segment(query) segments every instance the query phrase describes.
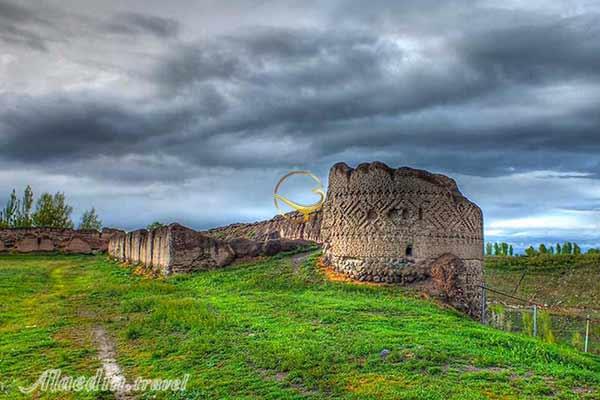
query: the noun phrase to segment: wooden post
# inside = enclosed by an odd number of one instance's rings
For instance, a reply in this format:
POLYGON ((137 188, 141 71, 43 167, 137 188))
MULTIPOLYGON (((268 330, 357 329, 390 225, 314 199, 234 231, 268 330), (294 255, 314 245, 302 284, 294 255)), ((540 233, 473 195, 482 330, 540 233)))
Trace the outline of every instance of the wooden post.
POLYGON ((534 337, 537 336, 537 306, 535 303, 533 306, 533 335, 534 337))
POLYGON ((482 290, 481 311, 481 322, 482 324, 486 324, 486 307, 487 303, 486 294, 486 290, 485 286, 481 286, 482 290))
POLYGON ((588 351, 589 338, 590 322, 590 316, 588 315, 586 319, 586 332, 585 337, 584 352, 587 353, 588 351))

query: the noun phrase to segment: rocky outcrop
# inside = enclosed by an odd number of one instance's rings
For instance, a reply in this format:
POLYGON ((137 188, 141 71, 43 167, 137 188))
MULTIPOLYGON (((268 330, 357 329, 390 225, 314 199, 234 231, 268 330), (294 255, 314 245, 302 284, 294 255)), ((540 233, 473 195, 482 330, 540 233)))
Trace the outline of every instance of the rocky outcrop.
POLYGON ((175 273, 184 273, 223 267, 230 264, 235 260, 264 255, 272 255, 282 251, 288 251, 309 243, 301 240, 275 239, 260 241, 243 238, 238 238, 230 240, 222 240, 177 224, 171 224, 151 231, 139 230, 127 233, 123 232, 113 236, 109 243, 108 250, 110 256, 115 259, 136 265, 141 264, 148 270, 158 275, 169 275, 175 273))
POLYGON ((481 265, 471 260, 463 260, 452 254, 447 253, 437 258, 431 265, 430 270, 432 280, 433 292, 442 298, 444 301, 458 309, 474 316, 479 316, 480 312, 480 297, 475 294, 481 290, 479 286, 483 284, 483 279, 481 265))
POLYGON ((101 232, 94 230, 80 230, 53 228, 41 228, 16 228, 0 229, 0 251, 8 251, 24 253, 37 252, 52 252, 71 253, 88 254, 107 251, 109 241, 112 236, 120 231, 112 229, 106 228, 101 232))

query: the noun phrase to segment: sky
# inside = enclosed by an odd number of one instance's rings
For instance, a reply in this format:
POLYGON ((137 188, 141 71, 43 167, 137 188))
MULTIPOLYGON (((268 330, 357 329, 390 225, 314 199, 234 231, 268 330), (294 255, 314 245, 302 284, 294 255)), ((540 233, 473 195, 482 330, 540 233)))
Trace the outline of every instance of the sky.
POLYGON ((600 246, 600 1, 464 1, 410 0, 406 1, 220 0, 102 0, 0 0, 0 201, 4 202, 10 190, 32 185, 34 193, 64 191, 74 207, 73 220, 94 205, 105 225, 134 230, 155 221, 177 221, 197 229, 270 218, 275 214, 271 193, 279 177, 292 169, 309 169, 326 181, 329 166, 342 160, 352 166, 377 159, 393 167, 408 166, 450 175, 457 181, 462 192, 484 210, 486 240, 513 242, 518 248, 533 243, 573 240, 585 247, 600 246))

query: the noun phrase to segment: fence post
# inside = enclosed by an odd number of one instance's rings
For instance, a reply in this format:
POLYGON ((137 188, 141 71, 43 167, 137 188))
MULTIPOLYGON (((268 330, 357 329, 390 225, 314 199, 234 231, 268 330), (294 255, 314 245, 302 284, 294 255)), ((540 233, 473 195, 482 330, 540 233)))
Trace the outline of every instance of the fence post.
POLYGON ((486 297, 486 290, 485 286, 481 286, 482 290, 482 294, 481 299, 482 297, 481 304, 481 322, 482 324, 486 324, 486 306, 487 302, 486 297))
POLYGON ((590 316, 588 315, 586 319, 586 332, 585 337, 584 352, 587 353, 588 351, 589 336, 590 324, 590 316))
POLYGON ((537 336, 537 306, 535 303, 533 306, 533 335, 534 337, 537 336))

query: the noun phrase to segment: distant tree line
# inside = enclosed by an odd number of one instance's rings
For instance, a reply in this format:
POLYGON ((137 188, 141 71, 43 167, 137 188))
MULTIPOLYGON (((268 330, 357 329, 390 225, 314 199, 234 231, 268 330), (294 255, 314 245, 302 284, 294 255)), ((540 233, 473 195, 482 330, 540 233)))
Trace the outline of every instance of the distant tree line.
POLYGON ((498 256, 514 256, 514 250, 513 246, 509 244, 504 242, 499 243, 495 243, 487 242, 486 245, 486 255, 491 256, 493 255, 498 256))
MULTIPOLYGON (((67 202, 64 193, 58 192, 53 195, 49 193, 42 193, 36 203, 34 200, 34 194, 32 188, 28 185, 24 190, 22 198, 19 199, 14 188, 10 194, 6 205, 0 212, 0 228, 20 228, 35 227, 72 228, 74 227, 71 217, 73 209, 67 202)), ((94 229, 99 230, 103 227, 94 207, 89 210, 84 212, 79 225, 79 229, 94 229)))
MULTIPOLYGON (((525 249, 525 255, 530 257, 540 255, 577 255, 582 254, 582 248, 576 243, 570 242, 566 242, 548 246, 545 244, 540 244, 537 248, 530 246, 525 249)), ((514 250, 512 245, 503 242, 499 243, 495 243, 487 242, 485 252, 487 256, 514 256, 514 250)), ((590 254, 600 254, 600 249, 589 249, 587 253, 590 254)))

